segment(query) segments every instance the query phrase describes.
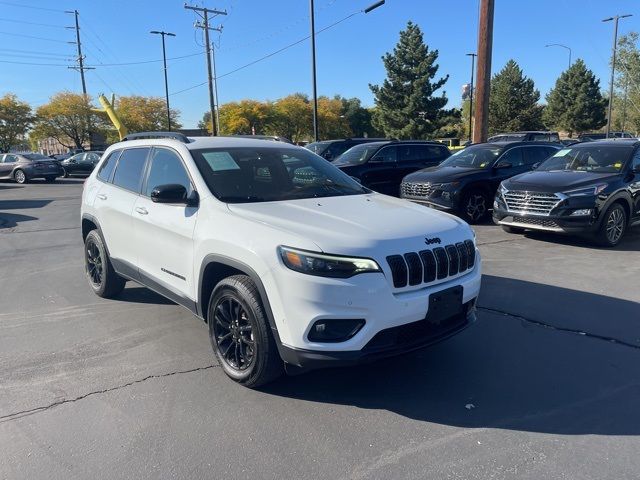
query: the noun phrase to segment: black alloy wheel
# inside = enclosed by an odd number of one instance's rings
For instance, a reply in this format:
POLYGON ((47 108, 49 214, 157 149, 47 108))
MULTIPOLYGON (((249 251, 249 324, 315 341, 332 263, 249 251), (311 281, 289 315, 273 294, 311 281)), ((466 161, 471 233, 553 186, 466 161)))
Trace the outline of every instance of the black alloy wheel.
POLYGON ((248 369, 254 362, 256 350, 256 344, 253 334, 253 330, 249 316, 250 315, 236 298, 229 296, 220 298, 214 310, 213 335, 222 358, 229 367, 240 372, 248 369))
POLYGON ((85 250, 86 268, 88 277, 90 281, 95 288, 99 288, 102 286, 103 278, 103 261, 101 257, 100 251, 96 243, 92 238, 86 242, 85 250))
POLYGON ((596 235, 596 239, 598 243, 606 247, 614 247, 620 242, 625 232, 627 225, 627 215, 625 210, 620 203, 613 203, 606 211, 603 217, 602 223, 600 228, 596 235))
POLYGON ((484 219, 488 213, 488 202, 486 194, 482 191, 478 190, 473 190, 464 195, 462 205, 462 216, 469 224, 474 224, 478 223, 484 219))

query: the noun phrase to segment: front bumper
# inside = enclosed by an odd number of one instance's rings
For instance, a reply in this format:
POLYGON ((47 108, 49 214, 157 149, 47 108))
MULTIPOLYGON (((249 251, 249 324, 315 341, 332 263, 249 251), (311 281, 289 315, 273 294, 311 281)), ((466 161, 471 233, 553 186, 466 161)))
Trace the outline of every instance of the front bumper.
POLYGON ((581 216, 571 216, 571 212, 575 210, 575 208, 566 209, 558 208, 552 214, 547 216, 522 213, 513 213, 494 205, 493 216, 494 223, 499 225, 534 230, 572 234, 587 234, 595 232, 599 227, 598 211, 592 205, 588 208, 593 212, 589 215, 581 216))
POLYGON ((295 348, 282 345, 280 352, 283 360, 290 366, 296 367, 301 371, 323 368, 350 366, 367 363, 407 353, 441 342, 465 329, 476 320, 475 299, 465 303, 463 314, 455 316, 439 324, 433 323, 426 319, 382 330, 371 339, 363 349, 355 351, 320 351, 295 348))
POLYGON ((447 191, 445 192, 440 192, 436 195, 426 196, 417 196, 401 195, 401 198, 436 209, 449 212, 458 210, 459 206, 459 195, 457 191, 447 191))
POLYGON ((416 349, 442 340, 465 328, 474 319, 473 308, 480 289, 481 271, 481 258, 476 249, 476 261, 474 267, 460 274, 432 283, 397 289, 392 287, 390 271, 383 267, 384 273, 365 273, 346 279, 340 279, 309 276, 289 270, 284 267, 272 270, 264 275, 263 279, 277 329, 280 353, 286 363, 304 368, 359 363, 416 349), (460 300, 465 306, 466 317, 451 320, 442 330, 429 329, 423 322, 428 316, 431 295, 454 287, 461 287, 462 291, 460 300), (317 320, 337 320, 341 319, 365 319, 365 325, 350 339, 335 343, 313 342, 308 339, 308 333, 317 320), (418 338, 419 342, 380 343, 380 332, 392 330, 398 327, 406 328, 411 332, 410 337, 418 338))

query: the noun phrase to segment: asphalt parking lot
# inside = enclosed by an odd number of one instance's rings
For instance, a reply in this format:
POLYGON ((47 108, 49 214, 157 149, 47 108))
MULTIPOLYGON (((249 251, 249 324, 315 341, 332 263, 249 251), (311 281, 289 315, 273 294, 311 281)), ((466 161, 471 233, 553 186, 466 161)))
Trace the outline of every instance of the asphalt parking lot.
POLYGON ((433 479, 638 479, 640 461, 640 229, 635 229, 613 250, 597 249, 581 240, 538 234, 511 236, 489 223, 476 228, 485 267, 478 322, 456 337, 427 350, 367 366, 315 372, 281 380, 257 392, 231 383, 214 362, 205 325, 184 309, 131 282, 117 300, 102 300, 93 294, 84 279, 79 214, 82 179, 64 179, 51 184, 37 182, 23 186, 0 182, 0 479, 170 478, 433 479))

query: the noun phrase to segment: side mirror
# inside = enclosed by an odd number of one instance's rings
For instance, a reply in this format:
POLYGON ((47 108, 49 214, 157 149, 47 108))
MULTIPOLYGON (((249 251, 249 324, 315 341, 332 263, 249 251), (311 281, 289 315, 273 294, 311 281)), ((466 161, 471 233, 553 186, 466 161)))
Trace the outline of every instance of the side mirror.
POLYGON ((369 163, 382 163, 383 161, 383 157, 379 156, 373 156, 373 157, 369 159, 369 163))
POLYGON ((180 204, 188 206, 197 206, 199 202, 199 198, 197 192, 193 191, 191 195, 187 195, 187 190, 183 185, 175 184, 163 184, 155 187, 151 193, 151 200, 155 203, 180 204))
POLYGON ((494 168, 497 169, 505 169, 512 168, 512 164, 510 162, 502 161, 497 164, 496 164, 494 168))
POLYGON ((538 163, 533 164, 531 168, 533 169, 531 170, 535 170, 540 166, 541 162, 536 162, 538 163))

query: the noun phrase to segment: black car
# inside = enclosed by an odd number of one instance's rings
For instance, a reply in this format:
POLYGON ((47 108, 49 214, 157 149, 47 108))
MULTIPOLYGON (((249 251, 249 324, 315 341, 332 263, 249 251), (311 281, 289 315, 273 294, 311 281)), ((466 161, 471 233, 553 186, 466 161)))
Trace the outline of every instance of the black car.
POLYGON ((544 131, 521 131, 519 132, 502 133, 492 136, 487 141, 491 143, 498 142, 559 142, 560 140, 558 132, 544 131))
POLYGON ((60 164, 64 171, 63 175, 66 179, 70 175, 80 174, 89 175, 93 170, 102 156, 103 151, 89 151, 87 152, 79 153, 71 157, 60 162, 60 164))
POLYGON ((437 165, 451 155, 449 149, 439 142, 415 141, 380 141, 355 146, 348 150, 335 160, 333 164, 368 188, 377 192, 398 197, 401 180, 408 174, 429 166, 437 165))
MULTIPOLYGON (((602 132, 592 132, 590 133, 582 133, 578 135, 578 141, 593 141, 607 139, 607 134, 602 132)), ((609 138, 621 138, 632 139, 633 137, 630 133, 621 131, 611 131, 609 134, 609 138)))
POLYGON ((481 222, 487 215, 497 188, 503 180, 527 171, 554 154, 560 149, 559 145, 540 142, 516 142, 514 143, 491 143, 475 144, 457 152, 439 165, 416 172, 404 178, 401 185, 401 197, 436 208, 456 212, 469 223, 481 222))
POLYGON ((366 143, 389 140, 384 138, 348 138, 344 139, 340 139, 328 140, 310 143, 304 147, 320 156, 331 162, 353 146, 366 143))
POLYGON ((18 183, 23 184, 35 178, 42 178, 49 182, 53 182, 58 177, 63 175, 63 171, 58 161, 55 160, 38 153, 32 153, 16 154, 9 153, 5 154, 0 154, 0 179, 11 179, 18 183))
POLYGON ((542 164, 534 171, 517 176, 503 182, 495 198, 493 218, 495 222, 511 233, 521 233, 528 229, 565 233, 590 234, 603 246, 615 246, 620 240, 628 227, 640 223, 640 140, 617 139, 580 143, 561 150, 542 164))

